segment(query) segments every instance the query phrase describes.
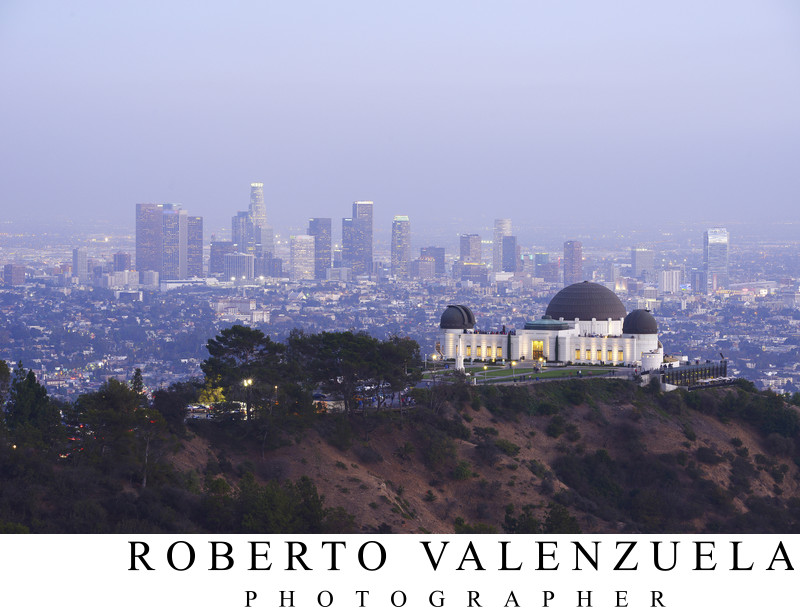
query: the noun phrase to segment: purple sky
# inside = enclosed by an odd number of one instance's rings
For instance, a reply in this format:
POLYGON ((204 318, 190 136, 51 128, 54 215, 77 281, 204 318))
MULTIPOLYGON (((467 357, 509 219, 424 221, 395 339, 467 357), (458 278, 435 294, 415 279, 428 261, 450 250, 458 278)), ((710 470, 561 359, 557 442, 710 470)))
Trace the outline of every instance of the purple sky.
POLYGON ((135 202, 180 202, 193 214, 205 215, 207 231, 229 226, 231 214, 247 207, 250 181, 264 181, 269 219, 280 229, 303 226, 310 216, 347 217, 353 199, 374 199, 376 223, 388 227, 394 214, 409 214, 416 229, 460 216, 466 232, 499 216, 533 226, 556 216, 652 226, 662 216, 728 221, 773 218, 800 222, 800 4, 793 1, 554 2, 550 0, 510 2, 217 2, 91 2, 7 0, 0 4, 0 218, 14 220, 68 218, 132 225, 135 202))

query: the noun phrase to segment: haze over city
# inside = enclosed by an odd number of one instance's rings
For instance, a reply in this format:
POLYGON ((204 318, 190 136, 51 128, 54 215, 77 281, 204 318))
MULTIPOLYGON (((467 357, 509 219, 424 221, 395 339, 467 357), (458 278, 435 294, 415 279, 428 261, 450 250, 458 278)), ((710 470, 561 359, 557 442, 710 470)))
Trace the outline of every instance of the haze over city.
POLYGON ((3 133, 0 156, 4 169, 0 201, 3 220, 132 227, 134 202, 177 202, 206 220, 206 233, 229 227, 232 212, 246 206, 249 182, 263 181, 269 223, 289 234, 303 229, 308 217, 346 215, 350 202, 364 198, 376 202, 376 236, 387 232, 392 215, 408 214, 417 231, 441 226, 452 237, 469 225, 490 228, 495 216, 514 218, 520 234, 543 226, 634 229, 690 219, 709 225, 759 221, 798 222, 796 160, 800 153, 800 10, 794 2, 671 2, 667 4, 506 2, 489 6, 479 2, 409 3, 391 7, 367 2, 237 3, 214 5, 195 3, 5 2, 0 10, 0 75, 7 91, 1 102, 3 133), (445 227, 457 217, 459 228, 445 227))
MULTIPOLYGON (((91 577, 81 608, 126 598, 127 608, 146 609, 152 581, 103 596, 110 572, 167 571, 154 537, 192 533, 211 553, 213 576, 228 557, 208 535, 344 535, 308 548, 356 543, 345 534, 455 534, 469 543, 455 575, 472 562, 485 580, 470 535, 502 533, 502 571, 506 571, 506 545, 557 545, 534 535, 589 533, 595 557, 571 536, 600 601, 599 552, 632 541, 600 542, 596 534, 800 534, 800 5, 790 1, 556 2, 256 2, 5 1, 0 8, 0 342, 0 533, 82 534, 66 565, 50 555, 52 540, 4 557, 13 579, 0 601, 54 609, 91 577), (93 565, 79 562, 89 533, 106 533, 131 550, 130 562, 106 549, 93 565), (29 579, 44 576, 57 588, 31 593, 29 579)), ((749 602, 728 586, 755 593, 738 573, 724 585, 700 582, 713 605, 684 604, 688 584, 650 593, 680 610, 736 610, 749 602)), ((195 573, 195 587, 158 595, 157 609, 220 610, 221 584, 195 573)), ((299 576, 297 607, 331 576, 296 574, 288 582, 273 574, 256 606, 294 606, 291 585, 299 576)), ((181 573, 195 563, 191 541, 180 535, 166 551, 167 566, 181 573), (173 562, 175 545, 190 550, 188 567, 173 562)), ((394 609, 399 577, 424 589, 404 565, 386 569, 394 609)), ((335 546, 329 551, 336 581, 317 595, 352 592, 338 572, 335 546)), ((380 588, 361 553, 381 537, 371 536, 355 553, 377 599, 380 588)), ((249 541, 251 570, 267 558, 268 541, 249 541)), ((713 541, 693 539, 697 562, 712 564, 713 541)), ((792 566, 781 540, 770 564, 792 566)), ((573 578, 580 608, 593 594, 573 578)), ((291 540, 288 559, 306 566, 291 540)), ((442 589, 426 601, 444 607, 442 589)), ((559 591, 548 583, 543 606, 559 591)), ((659 542, 650 542, 659 573, 659 542)))

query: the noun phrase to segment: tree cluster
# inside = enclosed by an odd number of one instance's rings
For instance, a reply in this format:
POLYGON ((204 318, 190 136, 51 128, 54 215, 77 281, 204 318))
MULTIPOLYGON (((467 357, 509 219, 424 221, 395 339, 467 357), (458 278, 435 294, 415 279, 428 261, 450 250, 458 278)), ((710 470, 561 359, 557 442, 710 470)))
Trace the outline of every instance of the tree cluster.
POLYGON ((221 332, 207 343, 209 358, 201 364, 206 380, 202 398, 211 401, 233 400, 245 403, 250 411, 271 414, 277 409, 285 414, 310 412, 315 409, 313 394, 317 389, 342 402, 345 412, 350 413, 360 406, 364 406, 363 397, 375 398, 374 407, 380 409, 391 394, 398 394, 421 378, 419 345, 411 339, 393 336, 383 342, 364 332, 324 332, 309 335, 297 330, 290 334, 285 344, 273 341, 258 330, 238 324, 221 332))

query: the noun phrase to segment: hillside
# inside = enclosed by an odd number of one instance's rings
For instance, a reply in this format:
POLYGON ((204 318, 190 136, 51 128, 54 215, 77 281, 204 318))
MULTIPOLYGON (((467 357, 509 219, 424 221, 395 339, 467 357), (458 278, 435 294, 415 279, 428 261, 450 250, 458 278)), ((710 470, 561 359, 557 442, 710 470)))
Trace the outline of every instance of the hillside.
POLYGON ((203 424, 192 428, 192 437, 174 459, 175 466, 201 480, 222 479, 235 489, 240 476, 251 471, 259 482, 310 477, 328 506, 341 507, 354 518, 353 530, 365 532, 542 531, 629 532, 753 532, 796 531, 800 517, 799 465, 794 461, 798 422, 797 409, 774 395, 758 393, 746 386, 665 394, 624 381, 574 381, 523 386, 450 386, 430 404, 441 407, 436 415, 423 406, 407 413, 378 413, 348 418, 326 415, 301 425, 296 421, 269 424, 264 438, 244 435, 245 424, 203 424))
POLYGON ((185 406, 195 401, 202 387, 191 382, 156 392, 151 404, 136 388, 114 380, 70 406, 54 403, 30 373, 19 370, 13 378, 5 419, 0 425, 0 532, 248 533, 427 532, 800 532, 800 493, 798 483, 800 420, 795 398, 757 392, 749 383, 703 391, 662 393, 656 387, 609 379, 577 379, 535 384, 438 385, 418 393, 417 407, 401 412, 375 409, 352 415, 317 413, 298 387, 294 406, 283 396, 279 411, 260 411, 249 420, 208 421, 184 423, 185 406))

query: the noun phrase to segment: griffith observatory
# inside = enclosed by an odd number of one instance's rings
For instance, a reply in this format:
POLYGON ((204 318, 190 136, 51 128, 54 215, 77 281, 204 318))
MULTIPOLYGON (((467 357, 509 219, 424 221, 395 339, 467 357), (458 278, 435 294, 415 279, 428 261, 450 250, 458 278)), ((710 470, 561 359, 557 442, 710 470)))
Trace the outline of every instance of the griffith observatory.
POLYGON ((477 331, 475 318, 470 308, 463 305, 449 305, 441 316, 438 349, 444 359, 453 359, 457 370, 464 370, 464 360, 530 360, 547 362, 637 366, 646 372, 660 368, 664 357, 663 347, 658 338, 658 325, 649 310, 637 309, 628 313, 618 296, 607 287, 591 282, 585 281, 565 287, 552 298, 542 318, 525 323, 523 329, 495 331, 477 331))

